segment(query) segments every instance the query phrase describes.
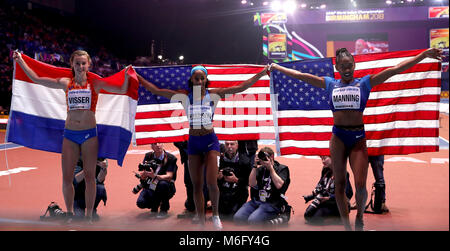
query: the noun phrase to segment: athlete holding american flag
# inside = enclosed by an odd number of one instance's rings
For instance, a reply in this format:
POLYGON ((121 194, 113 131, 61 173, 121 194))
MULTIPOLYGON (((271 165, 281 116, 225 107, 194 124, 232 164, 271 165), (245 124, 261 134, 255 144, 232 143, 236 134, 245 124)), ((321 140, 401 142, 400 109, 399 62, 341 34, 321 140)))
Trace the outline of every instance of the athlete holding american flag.
POLYGON ((368 157, 363 118, 363 112, 367 102, 371 89, 375 86, 384 83, 387 79, 408 69, 426 58, 430 58, 441 59, 442 50, 431 48, 422 52, 414 57, 406 60, 393 67, 390 67, 376 74, 367 76, 360 78, 354 78, 355 65, 355 61, 352 55, 344 48, 336 50, 336 69, 342 78, 338 80, 330 77, 319 77, 308 73, 304 73, 291 69, 283 67, 277 64, 272 64, 269 70, 277 70, 291 77, 299 79, 308 83, 314 86, 326 89, 328 95, 330 99, 330 108, 333 113, 333 119, 334 123, 332 136, 330 142, 330 152, 333 164, 333 170, 335 177, 336 188, 335 192, 340 214, 346 230, 351 230, 348 214, 349 210, 347 200, 344 192, 345 184, 346 164, 348 159, 355 178, 357 213, 355 223, 355 230, 363 230, 364 226, 363 217, 364 209, 367 198, 366 182, 367 178, 368 161, 368 157))
POLYGON ((220 151, 220 146, 213 127, 213 121, 214 111, 219 100, 230 94, 234 94, 244 91, 257 82, 260 78, 266 74, 268 66, 264 67, 261 71, 249 79, 235 86, 222 88, 208 89, 209 82, 208 77, 208 71, 204 66, 198 65, 191 69, 189 84, 189 90, 179 90, 161 89, 138 74, 138 78, 140 82, 146 89, 154 94, 162 96, 176 102, 181 102, 185 109, 189 124, 189 139, 188 143, 189 165, 189 170, 194 189, 194 199, 196 210, 196 215, 195 220, 202 225, 205 224, 204 199, 203 194, 204 167, 206 169, 206 180, 213 210, 213 221, 214 227, 218 230, 222 230, 222 224, 219 217, 218 207, 219 199, 219 191, 217 186, 218 164, 217 162, 220 151))

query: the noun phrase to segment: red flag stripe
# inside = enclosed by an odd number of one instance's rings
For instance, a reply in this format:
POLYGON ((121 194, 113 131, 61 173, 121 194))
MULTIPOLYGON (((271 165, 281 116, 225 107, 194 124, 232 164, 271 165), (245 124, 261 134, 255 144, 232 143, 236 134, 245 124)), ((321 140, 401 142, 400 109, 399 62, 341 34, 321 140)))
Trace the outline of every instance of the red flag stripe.
POLYGON ((371 100, 369 99, 367 103, 366 107, 375 107, 391 105, 408 104, 413 104, 425 102, 440 102, 440 95, 424 95, 422 96, 405 97, 391 98, 383 99, 371 100))
POLYGON ((285 148, 281 148, 280 151, 281 155, 301 154, 302 155, 312 155, 321 156, 325 155, 329 156, 330 155, 329 150, 328 148, 307 148, 287 147, 283 147, 285 148))
MULTIPOLYGON (((416 65, 405 71, 400 73, 401 74, 412 73, 417 72, 436 71, 440 71, 440 67, 438 64, 434 63, 422 63, 416 65)), ((391 67, 377 67, 379 68, 366 69, 360 70, 356 70, 353 75, 357 78, 362 77, 368 75, 375 74, 391 67)), ((335 77, 336 79, 340 79, 341 77, 339 72, 335 72, 335 77)))
POLYGON ((439 146, 424 146, 420 145, 418 146, 390 146, 386 147, 368 148, 368 154, 371 155, 394 155, 403 154, 401 155, 410 154, 424 152, 438 152, 439 150, 439 146))
POLYGON ((396 128, 396 129, 380 131, 366 131, 366 137, 370 139, 371 140, 378 140, 386 138, 396 138, 417 137, 439 137, 439 135, 438 131, 434 128, 412 128, 404 129, 396 128))

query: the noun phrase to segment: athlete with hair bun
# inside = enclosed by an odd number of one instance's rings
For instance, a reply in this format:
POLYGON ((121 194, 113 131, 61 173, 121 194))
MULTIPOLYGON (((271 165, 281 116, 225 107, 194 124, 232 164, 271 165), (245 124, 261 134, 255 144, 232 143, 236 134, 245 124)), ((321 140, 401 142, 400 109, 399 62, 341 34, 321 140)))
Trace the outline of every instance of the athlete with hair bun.
POLYGON ((330 152, 332 160, 336 187, 335 193, 336 199, 342 220, 346 230, 352 230, 349 220, 349 209, 345 192, 346 179, 345 181, 347 160, 348 159, 354 176, 356 192, 357 213, 355 223, 355 230, 363 230, 364 226, 363 217, 367 195, 366 185, 368 165, 368 158, 363 119, 363 114, 370 92, 371 88, 384 82, 389 78, 406 70, 428 57, 429 58, 441 59, 442 50, 431 48, 422 52, 416 56, 406 60, 393 67, 388 68, 374 75, 368 75, 361 78, 354 78, 355 62, 353 57, 349 51, 345 48, 341 48, 336 51, 336 70, 341 74, 341 79, 336 79, 329 77, 320 77, 310 74, 301 72, 283 67, 273 63, 269 70, 277 70, 291 77, 299 79, 314 86, 326 89, 330 99, 330 108, 333 113, 334 124, 330 141, 330 152))
POLYGON ((196 209, 196 215, 192 221, 195 223, 205 224, 205 212, 203 191, 204 173, 206 167, 206 180, 213 211, 213 225, 218 230, 223 229, 219 216, 218 206, 219 200, 219 190, 217 185, 218 167, 218 157, 220 153, 220 145, 217 137, 214 131, 213 122, 214 110, 219 100, 225 97, 226 94, 233 94, 241 92, 249 88, 261 78, 266 73, 268 66, 264 67, 264 69, 249 79, 235 86, 223 88, 208 89, 209 81, 207 77, 209 71, 203 66, 199 65, 192 68, 189 83, 189 90, 177 90, 161 89, 148 81, 138 74, 138 78, 141 84, 149 91, 156 95, 160 95, 169 99, 173 98, 182 103, 186 111, 189 123, 189 131, 188 152, 189 170, 194 189, 194 201, 196 209))

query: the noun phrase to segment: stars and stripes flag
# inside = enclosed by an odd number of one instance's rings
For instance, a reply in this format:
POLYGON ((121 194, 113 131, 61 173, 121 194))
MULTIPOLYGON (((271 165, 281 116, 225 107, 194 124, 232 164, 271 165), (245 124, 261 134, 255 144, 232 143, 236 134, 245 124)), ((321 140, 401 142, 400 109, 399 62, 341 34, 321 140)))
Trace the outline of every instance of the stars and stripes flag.
MULTIPOLYGON (((390 78, 384 83, 372 88, 366 108, 363 114, 369 155, 387 155, 439 151, 439 109, 441 81, 441 66, 438 60, 427 58, 408 70, 390 78)), ((282 155, 298 154, 303 155, 328 155, 333 121, 332 113, 329 107, 329 101, 324 89, 315 87, 299 80, 289 77, 275 70, 272 74, 273 91, 277 96, 277 111, 274 110, 278 149, 282 155)), ((403 51, 360 55, 354 56, 356 64, 354 77, 358 78, 370 74, 375 74, 389 67, 395 66, 401 62, 418 54, 424 50, 403 51)), ((327 76, 339 79, 341 75, 334 69, 335 58, 325 58, 313 60, 283 63, 279 65, 320 76, 327 76)))
MULTIPOLYGON (((270 94, 270 77, 265 75, 247 90, 240 93, 228 96, 218 102, 213 119, 214 130, 220 140, 244 140, 275 139, 270 94)), ((167 143, 188 140, 189 126, 184 108, 180 102, 168 99, 151 93, 142 86, 138 90, 139 98, 136 112, 135 129, 135 144, 140 145, 158 142, 167 143)), ((175 90, 188 89, 188 81, 190 77, 190 72, 193 66, 182 66, 146 67, 135 67, 137 73, 160 88, 175 90)), ((240 84, 262 70, 264 66, 256 65, 204 65, 208 71, 209 89, 228 87, 240 84)))

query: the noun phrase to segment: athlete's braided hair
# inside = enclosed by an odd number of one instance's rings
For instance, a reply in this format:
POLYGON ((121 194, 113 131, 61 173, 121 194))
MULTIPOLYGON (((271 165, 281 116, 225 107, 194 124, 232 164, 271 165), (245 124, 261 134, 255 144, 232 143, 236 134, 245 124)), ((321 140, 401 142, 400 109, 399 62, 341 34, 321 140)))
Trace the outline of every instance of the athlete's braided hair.
POLYGON ((351 57, 354 61, 353 55, 345 48, 339 48, 336 52, 336 65, 340 60, 341 58, 347 56, 347 57, 351 57))

